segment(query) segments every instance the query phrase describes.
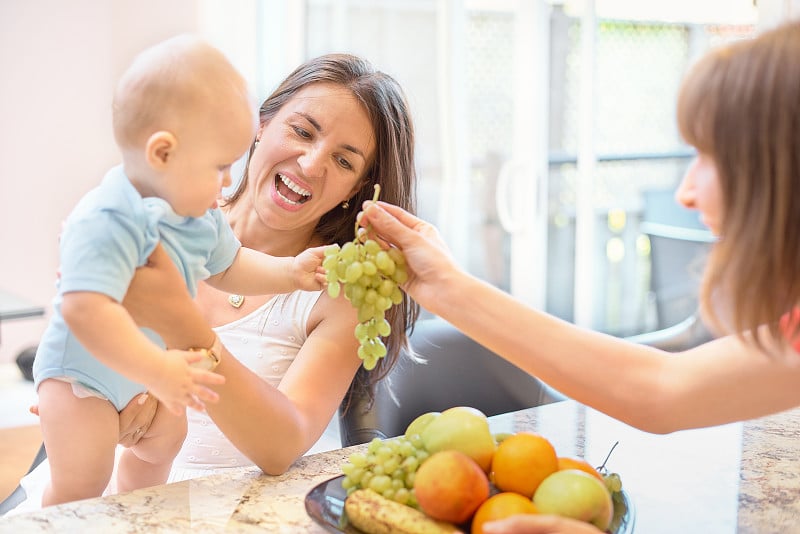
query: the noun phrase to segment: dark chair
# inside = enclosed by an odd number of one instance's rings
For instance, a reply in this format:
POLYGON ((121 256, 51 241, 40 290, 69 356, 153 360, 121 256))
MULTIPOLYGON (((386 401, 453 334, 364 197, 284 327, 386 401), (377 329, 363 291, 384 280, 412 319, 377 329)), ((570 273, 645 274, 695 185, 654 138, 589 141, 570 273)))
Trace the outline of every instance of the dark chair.
POLYGON ((651 262, 651 289, 655 297, 658 320, 657 329, 664 329, 677 324, 696 313, 698 305, 698 292, 700 277, 708 254, 716 238, 699 220, 696 212, 683 207, 676 202, 673 190, 651 190, 643 193, 644 209, 642 221, 639 228, 650 240, 651 262))
POLYGON ((536 378, 521 370, 469 338, 440 317, 418 321, 410 339, 411 347, 426 363, 418 363, 404 355, 388 376, 388 381, 381 381, 377 387, 373 406, 368 409, 366 398, 351 398, 349 409, 340 413, 339 420, 342 445, 347 446, 368 442, 375 437, 386 438, 403 434, 409 423, 419 415, 431 411, 442 411, 453 406, 470 406, 478 409, 488 416, 537 406, 565 399, 565 397, 536 378))
POLYGON ((715 337, 702 322, 698 310, 677 324, 663 329, 624 338, 632 342, 652 346, 670 352, 676 352, 683 351, 711 340, 715 337))
MULTIPOLYGON (((10 510, 14 508, 26 498, 26 494, 22 486, 18 485, 13 492, 0 503, 0 516, 4 515, 10 510)), ((27 472, 28 474, 46 458, 46 453, 44 445, 42 443, 32 463, 27 472)))
POLYGON ((663 190, 651 190, 643 192, 644 208, 640 231, 650 239, 651 261, 651 289, 655 297, 658 318, 657 330, 626 338, 630 341, 656 347, 671 352, 682 351, 711 340, 715 337, 702 322, 698 309, 698 292, 700 276, 707 257, 716 238, 700 221, 696 213, 676 203, 674 189, 663 190))

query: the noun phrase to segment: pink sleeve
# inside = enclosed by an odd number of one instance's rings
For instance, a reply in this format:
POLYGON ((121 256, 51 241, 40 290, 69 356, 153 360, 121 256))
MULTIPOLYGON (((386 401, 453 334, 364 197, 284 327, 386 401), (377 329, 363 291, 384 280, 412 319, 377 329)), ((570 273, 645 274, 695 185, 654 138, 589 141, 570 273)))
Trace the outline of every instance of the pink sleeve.
POLYGON ((781 317, 780 324, 782 332, 796 352, 800 353, 800 326, 800 307, 795 307, 792 311, 787 313, 781 317))

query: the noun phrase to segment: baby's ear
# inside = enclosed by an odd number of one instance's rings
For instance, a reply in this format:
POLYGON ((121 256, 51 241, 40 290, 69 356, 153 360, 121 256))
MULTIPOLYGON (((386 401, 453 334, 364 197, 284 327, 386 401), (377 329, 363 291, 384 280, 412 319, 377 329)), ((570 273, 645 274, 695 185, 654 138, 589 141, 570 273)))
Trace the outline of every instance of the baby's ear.
POLYGON ((149 165, 155 168, 159 169, 165 166, 169 161, 177 147, 177 139, 171 132, 162 130, 154 133, 148 138, 145 147, 145 157, 149 165))

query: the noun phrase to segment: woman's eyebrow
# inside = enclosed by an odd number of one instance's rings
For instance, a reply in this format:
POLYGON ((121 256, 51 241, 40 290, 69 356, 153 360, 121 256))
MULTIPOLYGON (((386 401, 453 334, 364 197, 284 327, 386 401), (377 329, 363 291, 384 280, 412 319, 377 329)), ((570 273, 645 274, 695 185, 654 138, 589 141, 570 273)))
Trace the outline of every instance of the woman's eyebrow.
MULTIPOLYGON (((301 116, 307 120, 319 133, 323 133, 323 129, 321 125, 310 115, 306 113, 302 112, 295 112, 296 114, 301 116)), ((366 161, 366 157, 363 152, 363 151, 351 145, 347 144, 343 144, 342 147, 346 150, 354 153, 360 156, 366 161)))
POLYGON ((323 130, 320 124, 310 115, 306 113, 297 111, 299 112, 294 113, 302 117, 308 121, 318 132, 322 133, 324 131, 323 130))
POLYGON ((344 149, 354 153, 360 156, 365 160, 366 160, 366 158, 363 152, 359 149, 350 145, 346 144, 342 145, 344 149))

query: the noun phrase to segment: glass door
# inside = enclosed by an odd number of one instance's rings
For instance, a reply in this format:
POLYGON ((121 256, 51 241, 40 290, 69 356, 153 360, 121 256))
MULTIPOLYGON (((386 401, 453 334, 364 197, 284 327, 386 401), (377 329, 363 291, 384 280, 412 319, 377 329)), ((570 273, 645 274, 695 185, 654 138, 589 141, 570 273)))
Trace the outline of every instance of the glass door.
POLYGON ((679 139, 674 118, 675 99, 684 72, 696 57, 716 44, 752 36, 757 30, 758 10, 767 11, 769 20, 780 20, 798 0, 762 0, 754 7, 752 0, 645 2, 628 0, 238 0, 224 4, 205 0, 209 29, 223 48, 241 59, 240 68, 255 75, 254 84, 262 97, 301 60, 330 52, 353 52, 399 80, 407 94, 416 125, 419 216, 437 224, 458 261, 472 273, 527 303, 578 324, 617 335, 630 335, 667 326, 695 306, 699 253, 664 266, 655 251, 666 238, 652 230, 690 229, 700 253, 707 244, 695 217, 677 207, 671 196, 693 154, 679 139))
POLYGON ((548 100, 550 3, 540 0, 482 0, 350 1, 308 0, 307 55, 311 56, 337 49, 361 54, 399 80, 408 94, 417 129, 419 215, 437 225, 458 261, 474 274, 532 304, 543 308, 546 284, 548 100))

